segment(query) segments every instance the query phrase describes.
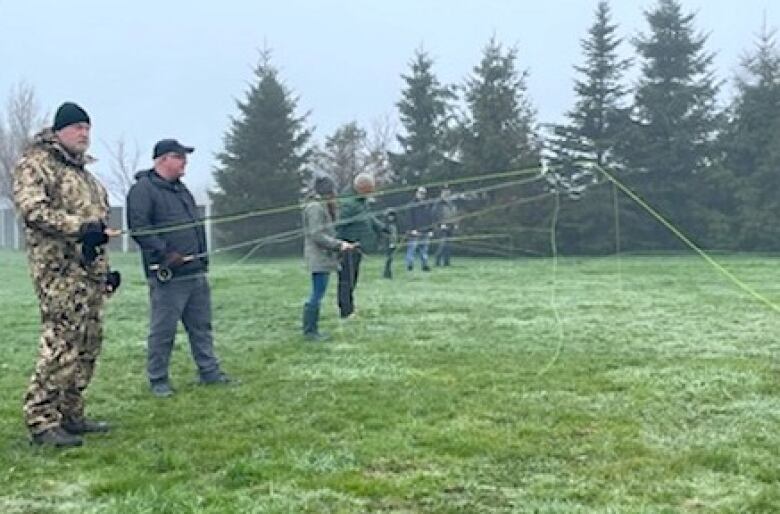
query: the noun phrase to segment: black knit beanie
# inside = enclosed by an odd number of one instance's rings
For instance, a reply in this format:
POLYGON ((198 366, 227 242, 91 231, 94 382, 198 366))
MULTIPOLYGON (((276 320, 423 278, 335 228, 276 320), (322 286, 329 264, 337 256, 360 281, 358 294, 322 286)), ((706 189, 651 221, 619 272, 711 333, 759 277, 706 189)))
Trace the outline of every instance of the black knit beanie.
POLYGON ((53 130, 57 131, 69 125, 83 122, 90 123, 90 119, 85 110, 78 105, 72 102, 64 102, 57 110, 54 119, 53 130))
POLYGON ((329 195, 335 193, 335 183, 332 178, 326 175, 320 175, 315 178, 314 185, 314 191, 319 195, 329 195))

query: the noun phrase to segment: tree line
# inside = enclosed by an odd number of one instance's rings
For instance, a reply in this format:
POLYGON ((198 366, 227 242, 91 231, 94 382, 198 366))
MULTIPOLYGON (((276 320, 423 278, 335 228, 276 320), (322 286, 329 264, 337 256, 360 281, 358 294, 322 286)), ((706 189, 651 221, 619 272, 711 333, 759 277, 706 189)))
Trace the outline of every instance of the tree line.
MULTIPOLYGON (((591 27, 581 39, 582 62, 574 68, 575 101, 561 124, 541 126, 527 90, 528 71, 519 65, 519 51, 491 37, 467 79, 462 84, 444 84, 436 77, 434 59, 421 47, 410 59, 397 105, 400 128, 393 146, 385 139, 372 147, 366 131, 353 121, 341 126, 318 147, 311 144, 305 116, 296 115, 298 98, 282 83, 266 52, 255 72, 256 84, 238 104, 240 114, 226 136, 226 151, 220 155, 213 198, 218 213, 276 205, 283 198, 296 199, 313 168, 328 171, 344 186, 359 171, 372 171, 388 185, 416 185, 534 167, 554 171, 583 190, 576 201, 563 194, 557 232, 559 249, 573 253, 612 253, 618 244, 623 250, 676 250, 681 244, 641 208, 618 192, 590 162, 605 168, 700 245, 724 250, 775 251, 780 245, 773 214, 780 212, 773 186, 780 178, 780 60, 773 31, 763 26, 753 48, 742 58, 734 97, 722 108, 716 99, 723 84, 716 76, 706 36, 696 28, 694 14, 684 12, 678 0, 660 0, 644 13, 647 28, 627 41, 620 36, 607 1, 598 2, 591 27), (622 58, 624 45, 635 50, 632 59, 622 58), (626 77, 634 69, 638 77, 631 84, 626 77)), ((471 210, 504 203, 508 206, 471 218, 464 228, 471 232, 500 231, 508 235, 510 246, 543 254, 550 238, 539 229, 551 221, 553 197, 527 205, 513 200, 545 192, 549 184, 542 182, 532 187, 498 189, 468 200, 471 210)), ((248 236, 240 226, 224 231, 230 241, 248 236)), ((383 199, 387 203, 404 201, 397 196, 383 199)))
MULTIPOLYGON (((712 249, 771 252, 780 249, 780 225, 771 221, 780 208, 774 186, 780 182, 780 58, 773 30, 764 25, 740 63, 733 96, 723 106, 717 101, 724 81, 716 75, 706 35, 696 27, 696 14, 684 12, 679 0, 659 0, 644 12, 645 29, 626 40, 612 19, 609 1, 598 2, 591 25, 581 39, 582 60, 573 70, 574 101, 561 124, 540 124, 527 88, 529 72, 520 65, 520 50, 491 37, 464 82, 446 85, 437 78, 434 60, 426 49, 418 48, 410 58, 396 106, 398 119, 381 119, 368 129, 350 120, 316 145, 306 112, 300 114, 300 99, 282 79, 268 49, 262 51, 251 82, 225 134, 223 150, 217 154, 211 198, 217 216, 294 204, 301 198, 314 171, 330 173, 344 189, 358 172, 372 172, 383 187, 413 186, 486 177, 461 188, 462 192, 497 183, 486 178, 495 172, 539 168, 558 180, 506 187, 485 188, 478 194, 461 194, 460 200, 468 211, 485 213, 465 220, 461 229, 467 233, 502 232, 509 249, 543 254, 549 251, 549 234, 541 230, 553 221, 555 201, 562 202, 557 218, 557 247, 566 253, 605 254, 616 250, 652 251, 681 249, 680 243, 635 203, 620 193, 598 169, 602 166, 698 243, 712 249), (538 197, 540 201, 524 203, 522 199, 538 197)), ((221 245, 270 236, 299 226, 298 212, 290 211, 220 225, 216 233, 221 245)), ((381 196, 376 209, 405 202, 412 193, 381 196)), ((0 122, 0 151, 8 130, 0 122)), ((275 246, 279 252, 292 251, 292 244, 275 246)))

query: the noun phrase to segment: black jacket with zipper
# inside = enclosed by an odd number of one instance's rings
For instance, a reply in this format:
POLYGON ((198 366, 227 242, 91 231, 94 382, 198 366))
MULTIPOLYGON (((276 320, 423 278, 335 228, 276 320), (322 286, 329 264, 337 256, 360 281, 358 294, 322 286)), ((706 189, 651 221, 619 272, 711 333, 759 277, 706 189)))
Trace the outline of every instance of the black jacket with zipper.
POLYGON ((154 272, 149 269, 152 265, 164 263, 167 256, 176 251, 182 256, 195 255, 195 259, 174 269, 174 277, 205 272, 208 268, 207 246, 205 231, 193 197, 185 185, 179 180, 169 181, 158 175, 153 169, 138 172, 135 176, 136 182, 131 188, 127 197, 127 224, 131 231, 153 230, 190 223, 197 223, 197 225, 158 233, 132 236, 142 250, 144 270, 147 276, 153 276, 154 272))

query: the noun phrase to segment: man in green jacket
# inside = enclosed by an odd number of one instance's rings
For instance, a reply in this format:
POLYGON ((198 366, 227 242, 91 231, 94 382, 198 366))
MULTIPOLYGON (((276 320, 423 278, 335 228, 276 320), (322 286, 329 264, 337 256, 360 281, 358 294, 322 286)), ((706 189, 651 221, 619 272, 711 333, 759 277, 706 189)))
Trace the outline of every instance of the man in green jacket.
POLYGON ((341 262, 338 277, 338 301, 341 319, 353 317, 354 309, 354 291, 357 284, 361 259, 360 245, 373 239, 376 233, 386 230, 384 225, 371 213, 367 204, 367 197, 375 191, 375 182, 372 176, 366 173, 360 173, 355 178, 351 187, 340 199, 339 219, 337 235, 340 240, 356 244, 355 248, 342 252, 340 258, 341 262))

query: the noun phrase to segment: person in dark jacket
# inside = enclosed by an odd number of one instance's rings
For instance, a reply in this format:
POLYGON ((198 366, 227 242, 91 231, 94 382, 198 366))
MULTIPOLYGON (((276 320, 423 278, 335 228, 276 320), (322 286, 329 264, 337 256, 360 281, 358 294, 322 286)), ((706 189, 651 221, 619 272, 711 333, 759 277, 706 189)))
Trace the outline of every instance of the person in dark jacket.
POLYGON ((336 222, 338 214, 338 204, 335 193, 335 183, 329 176, 322 174, 315 178, 312 195, 308 198, 303 210, 304 255, 312 280, 312 291, 303 308, 303 332, 306 339, 312 341, 319 341, 327 339, 327 335, 320 333, 318 328, 321 301, 326 292, 331 272, 339 270, 339 253, 353 250, 355 245, 336 238, 336 222))
POLYGON ((387 279, 392 279, 392 266, 393 260, 399 241, 399 231, 397 221, 397 215, 394 209, 388 209, 385 215, 385 225, 387 229, 385 237, 384 254, 385 252, 385 262, 383 274, 383 277, 387 279))
POLYGON ((416 192, 414 198, 408 206, 409 216, 409 225, 406 257, 405 259, 407 268, 410 272, 414 268, 415 255, 419 253, 423 272, 431 271, 428 262, 428 253, 430 240, 433 235, 433 215, 431 207, 429 203, 426 199, 427 191, 425 187, 419 187, 416 192))
POLYGON ((174 394, 169 381, 169 362, 179 319, 183 322, 188 335, 192 354, 198 369, 201 384, 229 383, 230 379, 221 370, 213 348, 210 291, 206 275, 208 268, 207 246, 205 232, 192 195, 180 179, 184 174, 188 155, 195 150, 172 139, 158 141, 153 150, 154 168, 136 173, 136 181, 127 195, 127 222, 133 238, 141 248, 143 255, 143 265, 150 289, 150 325, 148 341, 147 371, 152 393, 160 398, 174 394))
POLYGON ((386 230, 383 224, 371 213, 367 203, 367 198, 375 189, 375 183, 373 177, 366 173, 361 173, 356 176, 350 189, 341 197, 339 202, 340 218, 338 223, 337 234, 339 239, 355 244, 355 248, 341 253, 338 287, 338 302, 341 318, 345 319, 354 315, 354 291, 357 284, 361 259, 360 246, 364 242, 372 240, 377 232, 386 230))
POLYGON ((449 241, 453 236, 458 227, 457 222, 458 210, 451 197, 451 189, 446 185, 441 189, 440 198, 434 208, 434 215, 438 228, 438 237, 439 241, 435 255, 435 262, 436 266, 450 266, 450 260, 451 251, 449 241))

